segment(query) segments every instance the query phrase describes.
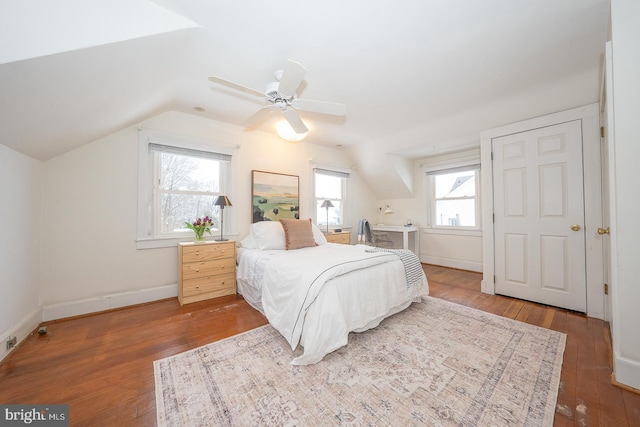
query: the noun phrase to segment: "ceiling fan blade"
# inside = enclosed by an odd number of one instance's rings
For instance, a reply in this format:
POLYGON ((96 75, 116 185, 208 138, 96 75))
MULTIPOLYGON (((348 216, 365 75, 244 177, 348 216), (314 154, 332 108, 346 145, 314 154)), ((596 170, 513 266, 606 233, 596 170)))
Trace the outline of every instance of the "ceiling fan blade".
POLYGON ((289 59, 284 68, 278 90, 282 94, 288 97, 294 96, 306 73, 306 68, 297 62, 289 59))
POLYGON ((265 119, 268 114, 272 109, 277 108, 270 104, 265 106, 261 108, 255 113, 243 122, 243 125, 247 128, 253 128, 265 119))
POLYGON ((216 83, 238 90, 242 91, 249 94, 261 97, 265 97, 264 93, 259 91, 221 78, 216 76, 212 76, 208 78, 212 82, 216 83))
POLYGON ((295 110, 286 108, 288 109, 281 110, 282 114, 293 129, 297 134, 303 134, 309 131, 306 126, 295 111, 295 110))
POLYGON ((305 111, 339 116, 344 116, 346 113, 346 104, 337 103, 296 98, 290 104, 295 108, 305 111))

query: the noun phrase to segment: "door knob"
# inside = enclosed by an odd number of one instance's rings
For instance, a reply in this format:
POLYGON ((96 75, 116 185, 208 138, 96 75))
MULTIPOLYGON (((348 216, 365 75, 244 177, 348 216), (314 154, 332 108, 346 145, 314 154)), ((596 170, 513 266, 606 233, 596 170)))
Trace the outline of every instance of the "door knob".
POLYGON ((610 234, 610 230, 608 226, 605 230, 605 228, 597 228, 599 229, 597 231, 599 235, 610 234))
POLYGON ((576 224, 572 224, 574 225, 570 225, 572 226, 570 227, 572 231, 579 231, 581 229, 580 225, 576 224))

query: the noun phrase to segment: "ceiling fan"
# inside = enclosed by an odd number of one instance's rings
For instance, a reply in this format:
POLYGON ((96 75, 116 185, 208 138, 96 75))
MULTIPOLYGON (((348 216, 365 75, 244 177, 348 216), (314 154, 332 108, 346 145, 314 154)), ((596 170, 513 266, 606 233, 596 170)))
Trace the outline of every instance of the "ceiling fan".
POLYGON ((262 119, 263 115, 273 110, 279 111, 292 128, 296 134, 303 134, 308 132, 308 128, 300 118, 296 110, 339 116, 344 116, 347 108, 344 104, 298 98, 297 91, 307 71, 303 65, 293 60, 288 60, 283 70, 279 70, 274 73, 275 81, 268 84, 264 92, 259 91, 233 82, 216 76, 209 77, 210 81, 263 98, 268 103, 246 121, 246 126, 250 127, 262 119))

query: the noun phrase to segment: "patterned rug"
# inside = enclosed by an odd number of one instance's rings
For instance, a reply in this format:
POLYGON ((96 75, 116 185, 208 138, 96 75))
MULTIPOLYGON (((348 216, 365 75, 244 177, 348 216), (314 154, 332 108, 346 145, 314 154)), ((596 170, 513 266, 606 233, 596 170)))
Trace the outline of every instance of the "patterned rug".
POLYGON ((348 345, 328 355, 318 364, 306 366, 295 366, 288 364, 294 356, 284 339, 268 325, 183 353, 154 362, 158 426, 322 426, 326 425, 389 426, 427 425, 444 426, 550 426, 553 421, 566 335, 427 296, 422 303, 414 303, 408 309, 385 320, 375 329, 350 335, 348 345))

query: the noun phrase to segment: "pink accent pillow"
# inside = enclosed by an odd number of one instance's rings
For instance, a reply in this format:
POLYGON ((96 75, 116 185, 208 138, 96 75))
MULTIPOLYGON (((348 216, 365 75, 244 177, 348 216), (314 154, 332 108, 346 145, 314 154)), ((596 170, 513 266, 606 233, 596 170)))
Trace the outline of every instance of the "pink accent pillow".
POLYGON ((286 249, 290 250, 303 248, 317 246, 313 233, 311 225, 311 219, 304 220, 290 219, 280 219, 285 235, 286 249))

